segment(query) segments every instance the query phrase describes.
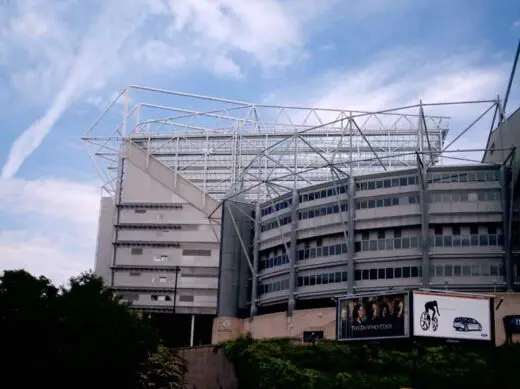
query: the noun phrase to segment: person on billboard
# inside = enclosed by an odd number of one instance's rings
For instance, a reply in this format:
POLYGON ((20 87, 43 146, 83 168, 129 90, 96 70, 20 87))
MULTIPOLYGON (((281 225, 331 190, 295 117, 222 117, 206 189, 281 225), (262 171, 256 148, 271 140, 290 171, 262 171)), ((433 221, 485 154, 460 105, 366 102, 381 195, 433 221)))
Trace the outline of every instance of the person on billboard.
POLYGON ((363 305, 360 303, 358 303, 354 305, 354 307, 352 315, 352 324, 355 325, 362 325, 365 319, 365 311, 363 305))
POLYGON ((425 303, 425 311, 428 315, 431 310, 433 313, 431 317, 431 320, 434 320, 436 315, 439 316, 440 316, 437 300, 433 300, 425 303))

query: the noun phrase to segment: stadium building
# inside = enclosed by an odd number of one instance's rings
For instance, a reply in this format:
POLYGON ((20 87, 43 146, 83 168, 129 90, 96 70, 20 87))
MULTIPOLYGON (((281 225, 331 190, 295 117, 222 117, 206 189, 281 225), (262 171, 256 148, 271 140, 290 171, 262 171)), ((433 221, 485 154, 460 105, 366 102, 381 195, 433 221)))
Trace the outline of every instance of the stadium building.
MULTIPOLYGON (((95 270, 115 292, 138 309, 153 315, 164 331, 173 333, 171 343, 178 346, 206 344, 248 332, 261 336, 300 336, 303 330, 321 329, 330 334, 335 325, 333 297, 340 294, 387 289, 413 289, 421 287, 463 291, 512 291, 520 285, 520 260, 514 238, 518 233, 518 161, 513 148, 518 140, 518 112, 491 133, 482 163, 445 165, 444 158, 463 159, 449 147, 473 126, 469 126, 446 146, 449 118, 425 115, 428 103, 379 113, 260 105, 130 86, 115 100, 123 100, 123 118, 109 118, 111 105, 85 136, 103 176, 108 197, 102 197, 95 270), (131 93, 143 92, 183 101, 166 105, 160 100, 138 104, 131 93), (194 108, 185 102, 195 101, 200 107, 194 108)), ((501 105, 496 101, 478 102, 490 105, 484 114, 501 105)))

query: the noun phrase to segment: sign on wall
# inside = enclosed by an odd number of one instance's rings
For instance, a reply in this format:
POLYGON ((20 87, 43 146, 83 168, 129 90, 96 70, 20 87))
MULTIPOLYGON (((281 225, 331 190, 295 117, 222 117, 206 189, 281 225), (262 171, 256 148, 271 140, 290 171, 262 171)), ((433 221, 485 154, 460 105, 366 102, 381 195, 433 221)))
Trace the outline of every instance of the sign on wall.
POLYGON ((486 296, 456 294, 452 293, 421 291, 414 291, 413 296, 413 336, 453 339, 481 340, 492 341, 491 320, 491 313, 490 298, 486 296))
POLYGON ((337 340, 343 340, 380 339, 405 337, 409 336, 409 293, 394 293, 392 294, 381 294, 375 295, 347 297, 338 299, 337 314, 337 340))

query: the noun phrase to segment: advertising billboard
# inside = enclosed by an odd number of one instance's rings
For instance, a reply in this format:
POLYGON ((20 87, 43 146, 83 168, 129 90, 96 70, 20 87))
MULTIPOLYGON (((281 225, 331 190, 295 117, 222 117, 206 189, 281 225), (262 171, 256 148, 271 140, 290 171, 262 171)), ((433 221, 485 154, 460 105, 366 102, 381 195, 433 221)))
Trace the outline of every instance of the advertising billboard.
POLYGON ((337 316, 337 340, 351 340, 396 338, 409 336, 409 294, 404 292, 399 293, 359 296, 351 296, 338 299, 337 316))
POLYGON ((486 296, 458 294, 446 292, 414 291, 413 296, 413 336, 452 339, 481 340, 492 341, 492 324, 490 298, 486 296))

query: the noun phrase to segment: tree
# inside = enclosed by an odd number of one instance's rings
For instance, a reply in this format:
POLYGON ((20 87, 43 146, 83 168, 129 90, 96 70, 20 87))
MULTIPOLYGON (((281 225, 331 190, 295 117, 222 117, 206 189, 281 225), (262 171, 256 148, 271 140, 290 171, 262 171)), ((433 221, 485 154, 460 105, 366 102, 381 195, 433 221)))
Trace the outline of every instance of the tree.
POLYGON ((127 305, 120 302, 103 284, 102 280, 91 273, 86 273, 71 279, 69 287, 58 289, 45 277, 36 278, 24 271, 6 271, 0 279, 0 352, 4 374, 2 376, 3 387, 51 386, 55 388, 76 388, 80 387, 99 388, 112 387, 136 388, 139 366, 157 349, 158 338, 147 321, 131 313, 127 305))
POLYGON ((147 388, 162 389, 181 389, 185 387, 184 382, 184 377, 187 371, 187 366, 186 361, 170 349, 161 345, 158 349, 156 353, 152 354, 142 367, 139 379, 139 387, 143 389, 147 388))

